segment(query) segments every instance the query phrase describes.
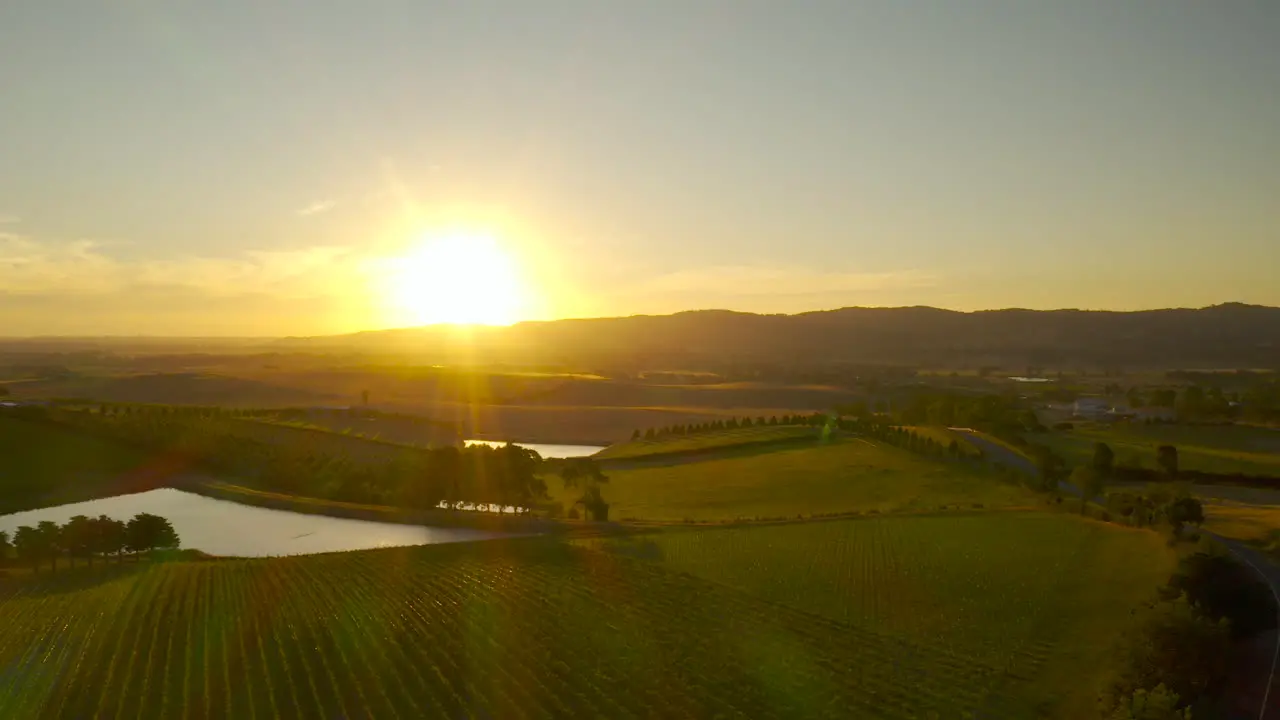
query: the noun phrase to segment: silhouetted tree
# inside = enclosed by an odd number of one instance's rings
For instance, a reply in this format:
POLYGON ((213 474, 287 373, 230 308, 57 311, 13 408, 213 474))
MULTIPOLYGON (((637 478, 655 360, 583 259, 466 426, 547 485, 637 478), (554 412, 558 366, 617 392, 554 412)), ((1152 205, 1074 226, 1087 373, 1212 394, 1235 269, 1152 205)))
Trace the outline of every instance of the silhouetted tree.
POLYGON ((1104 477, 1111 477, 1113 470, 1115 455, 1111 448, 1105 442, 1095 442, 1092 464, 1092 469, 1104 477))
POLYGON ((644 439, 647 441, 652 441, 655 437, 654 429, 651 427, 645 430, 644 439))
POLYGON ((74 558, 86 558, 91 567, 94 547, 94 524, 87 516, 78 515, 71 518, 61 529, 61 543, 68 553, 70 565, 74 566, 74 558))
POLYGON ((0 531, 0 567, 4 567, 8 565, 8 561, 13 549, 8 533, 4 531, 0 531))
POLYGON ((1102 494, 1105 487, 1105 477, 1093 467, 1081 465, 1075 468, 1071 474, 1069 482, 1081 492, 1080 503, 1080 510, 1083 515, 1088 501, 1102 494))
POLYGON ((638 441, 641 437, 641 432, 639 429, 635 429, 630 437, 632 442, 638 441))
POLYGON ((608 520, 609 504, 604 501, 599 485, 592 483, 586 487, 583 494, 575 504, 583 506, 586 512, 587 518, 598 522, 604 522, 608 520))
POLYGON ((567 458, 561 468, 560 473, 565 489, 573 489, 588 483, 608 483, 608 478, 603 473, 598 464, 590 457, 567 458))
POLYGON ((62 536, 61 527, 55 522, 46 520, 38 522, 36 529, 38 548, 41 557, 50 561, 52 571, 56 573, 57 567, 57 560, 62 551, 62 536))
POLYGON ((38 572, 40 561, 42 557, 40 533, 32 526, 21 526, 16 529, 14 537, 14 546, 18 559, 31 564, 34 571, 38 572))
POLYGON ((129 549, 135 553, 143 552, 161 548, 176 548, 180 546, 180 540, 169 521, 165 518, 147 513, 139 513, 126 524, 126 543, 129 549))
POLYGON ((1177 476, 1179 465, 1177 447, 1170 445, 1162 445, 1157 448, 1156 465, 1170 477, 1177 476))
POLYGON ((115 553, 118 563, 123 559, 123 552, 127 544, 127 525, 122 521, 102 515, 92 520, 93 531, 94 551, 102 553, 105 561, 106 555, 115 553))
POLYGON ((1164 513, 1172 528, 1175 536, 1180 535, 1183 526, 1189 523, 1199 526, 1204 522, 1205 518, 1201 501, 1195 497, 1185 496, 1174 500, 1165 508, 1164 513))

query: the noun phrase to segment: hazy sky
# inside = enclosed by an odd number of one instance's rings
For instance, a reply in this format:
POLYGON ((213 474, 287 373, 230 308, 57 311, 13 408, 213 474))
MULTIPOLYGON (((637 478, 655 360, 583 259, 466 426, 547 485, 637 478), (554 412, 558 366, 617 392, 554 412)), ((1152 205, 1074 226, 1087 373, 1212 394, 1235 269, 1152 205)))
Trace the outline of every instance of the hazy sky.
POLYGON ((0 334, 302 334, 382 327, 407 321, 386 288, 389 260, 449 227, 487 233, 510 253, 528 290, 527 318, 647 313, 706 307, 785 312, 853 305, 933 305, 963 309, 1012 306, 1136 308, 1241 301, 1280 306, 1280 2, 1148 0, 1001 1, 623 0, 89 2, 12 0, 0 4, 0 334))

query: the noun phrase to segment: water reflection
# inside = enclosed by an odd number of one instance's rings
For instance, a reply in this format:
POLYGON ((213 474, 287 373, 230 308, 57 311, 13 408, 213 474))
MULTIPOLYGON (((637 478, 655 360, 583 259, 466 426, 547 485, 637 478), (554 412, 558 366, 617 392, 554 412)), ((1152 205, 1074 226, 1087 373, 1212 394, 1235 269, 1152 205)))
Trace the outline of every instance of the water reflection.
POLYGON ((249 506, 171 489, 158 490, 0 516, 0 530, 12 533, 19 525, 33 525, 45 519, 63 524, 75 515, 97 516, 102 514, 125 521, 141 511, 168 518, 180 536, 183 548, 194 548, 214 555, 247 557, 301 554, 489 539, 509 536, 504 534, 463 528, 428 527, 320 516, 249 506))
MULTIPOLYGON (((572 445, 528 443, 515 443, 520 446, 534 451, 544 458, 557 458, 580 457, 592 455, 599 451, 604 449, 604 446, 588 445, 572 445)), ((465 440, 465 446, 482 445, 487 445, 491 447, 503 447, 506 442, 473 439, 465 440)))

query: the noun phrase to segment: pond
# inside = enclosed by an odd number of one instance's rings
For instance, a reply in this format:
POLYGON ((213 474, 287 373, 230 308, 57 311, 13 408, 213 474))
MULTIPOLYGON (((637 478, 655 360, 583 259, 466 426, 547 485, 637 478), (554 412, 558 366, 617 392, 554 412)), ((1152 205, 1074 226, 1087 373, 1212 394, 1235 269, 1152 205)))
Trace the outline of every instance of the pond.
POLYGON ((298 513, 250 506, 172 489, 159 489, 142 493, 119 496, 0 516, 0 530, 12 534, 17 527, 49 520, 62 524, 75 515, 97 516, 104 515, 126 521, 138 513, 145 512, 168 518, 180 536, 182 548, 194 548, 213 555, 248 557, 303 554, 491 539, 510 536, 505 534, 471 529, 430 527, 367 521, 298 513))
MULTIPOLYGON (((592 455, 604 449, 605 446, 525 443, 515 443, 520 446, 534 451, 544 458, 558 458, 581 457, 592 455)), ((493 447, 501 447, 507 443, 496 441, 472 439, 464 441, 466 446, 479 445, 487 445, 493 447)))

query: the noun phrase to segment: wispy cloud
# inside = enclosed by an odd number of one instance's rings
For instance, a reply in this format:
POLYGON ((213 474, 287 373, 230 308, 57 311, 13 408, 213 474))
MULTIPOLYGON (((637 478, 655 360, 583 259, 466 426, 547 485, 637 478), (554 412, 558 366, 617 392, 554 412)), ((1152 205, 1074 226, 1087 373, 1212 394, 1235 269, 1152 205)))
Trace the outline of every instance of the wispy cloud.
POLYGON ((321 246, 295 249, 251 252, 229 257, 187 257, 174 260, 124 260, 110 254, 108 245, 90 240, 47 241, 12 233, 0 233, 0 288, 10 295, 56 294, 77 296, 116 293, 142 287, 181 287, 212 297, 262 293, 282 297, 332 294, 359 264, 353 250, 347 247, 321 246))
POLYGON ((21 222, 21 218, 17 215, 4 213, 0 213, 0 225, 16 224, 21 222))
POLYGON ((933 274, 913 269, 870 273, 828 270, 798 266, 731 265, 682 270, 657 276, 642 284, 641 290, 646 293, 693 294, 726 297, 762 297, 827 295, 913 289, 931 287, 937 284, 938 278, 933 274))
POLYGON ((297 210, 297 215, 302 216, 310 216, 326 212, 332 209, 336 204, 335 200, 320 200, 312 203, 297 210))

